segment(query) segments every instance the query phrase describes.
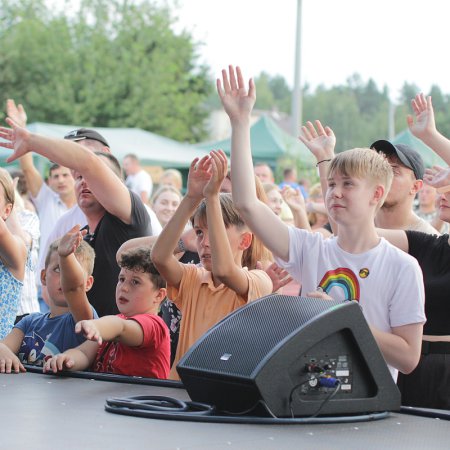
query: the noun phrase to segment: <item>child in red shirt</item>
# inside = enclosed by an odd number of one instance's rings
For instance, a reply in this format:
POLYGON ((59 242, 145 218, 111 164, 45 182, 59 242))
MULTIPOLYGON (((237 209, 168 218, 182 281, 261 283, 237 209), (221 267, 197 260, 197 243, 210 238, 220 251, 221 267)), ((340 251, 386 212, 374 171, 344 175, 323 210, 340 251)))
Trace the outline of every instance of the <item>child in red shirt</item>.
MULTIPOLYGON (((105 316, 99 319, 81 321, 76 324, 75 331, 84 334, 87 341, 78 347, 57 355, 48 360, 43 371, 56 373, 63 370, 85 370, 92 366, 93 371, 164 379, 168 377, 170 364, 170 344, 168 328, 157 314, 159 305, 166 295, 165 282, 151 262, 149 248, 134 248, 122 254, 119 264, 121 268, 116 290, 116 304, 121 314, 114 316, 105 316)), ((62 288, 66 296, 86 295, 84 291, 78 288, 79 282, 78 278, 79 266, 61 268, 62 288)))

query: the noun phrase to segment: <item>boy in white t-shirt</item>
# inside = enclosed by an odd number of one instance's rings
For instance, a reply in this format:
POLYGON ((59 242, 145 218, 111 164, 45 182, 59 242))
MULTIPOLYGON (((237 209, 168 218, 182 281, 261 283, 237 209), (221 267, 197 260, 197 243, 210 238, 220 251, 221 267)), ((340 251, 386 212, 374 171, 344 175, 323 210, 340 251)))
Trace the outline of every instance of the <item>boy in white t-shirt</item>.
POLYGON ((248 176, 252 169, 250 138, 250 115, 256 98, 254 83, 250 80, 248 93, 245 87, 241 71, 230 66, 229 73, 222 71, 223 83, 217 82, 219 95, 231 122, 232 130, 231 170, 233 199, 246 224, 274 255, 279 265, 287 269, 296 280, 301 282, 303 295, 358 301, 394 378, 399 370, 404 373, 412 372, 419 360, 424 319, 424 294, 422 273, 415 259, 394 247, 378 235, 374 223, 375 214, 381 206, 389 190, 393 176, 392 169, 384 157, 369 149, 354 149, 339 154, 333 158, 334 136, 329 128, 324 128, 317 122, 318 133, 310 122, 304 130, 306 140, 330 140, 329 152, 324 145, 316 146, 322 150, 316 153, 321 180, 326 190, 326 204, 330 218, 338 227, 337 237, 325 239, 319 234, 287 226, 262 202, 256 198, 253 177, 248 176))

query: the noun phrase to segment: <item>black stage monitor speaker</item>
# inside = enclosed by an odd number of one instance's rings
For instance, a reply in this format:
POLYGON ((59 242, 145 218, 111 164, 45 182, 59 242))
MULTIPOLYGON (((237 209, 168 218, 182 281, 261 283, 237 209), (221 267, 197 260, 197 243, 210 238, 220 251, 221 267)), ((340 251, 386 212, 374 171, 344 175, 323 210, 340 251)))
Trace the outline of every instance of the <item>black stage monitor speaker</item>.
POLYGON ((193 345, 177 365, 177 370, 192 400, 214 404, 219 410, 239 414, 263 406, 276 417, 309 416, 318 413, 328 415, 365 413, 400 409, 400 394, 369 328, 358 303, 278 295, 269 295, 236 310, 213 327, 193 345))

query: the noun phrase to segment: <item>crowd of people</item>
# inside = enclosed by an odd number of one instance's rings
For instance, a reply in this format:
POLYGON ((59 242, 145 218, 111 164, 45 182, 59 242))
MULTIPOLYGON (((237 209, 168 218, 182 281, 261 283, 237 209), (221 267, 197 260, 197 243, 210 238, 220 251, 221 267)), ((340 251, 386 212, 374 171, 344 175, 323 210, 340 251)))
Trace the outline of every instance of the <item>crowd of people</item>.
MULTIPOLYGON (((299 137, 317 159, 319 183, 299 182, 295 169, 286 168, 281 183, 276 184, 272 167, 265 163, 252 164, 250 119, 256 96, 253 80, 246 84, 239 68, 228 67, 217 82, 218 95, 230 120, 232 131, 231 165, 222 150, 213 150, 205 157, 192 160, 184 192, 181 174, 175 169, 167 169, 156 183, 133 153, 126 154, 121 165, 111 152, 107 140, 95 130, 80 127, 60 139, 50 139, 27 131, 25 108, 8 99, 6 127, 0 127, 1 146, 12 150, 8 162, 18 160, 20 170, 0 170, 0 373, 25 372, 28 364, 41 366, 44 372, 55 373, 66 370, 87 370, 145 377, 179 379, 176 367, 181 358, 208 329, 245 303, 276 292, 290 295, 358 302, 394 379, 398 382, 404 405, 450 409, 450 309, 446 307, 448 268, 450 264, 450 168, 425 168, 420 154, 411 147, 380 139, 366 146, 334 154, 336 138, 331 128, 318 121, 305 123, 299 137), (34 166, 33 151, 51 161, 47 179, 34 166), (338 280, 349 276, 354 287, 348 289, 338 280)), ((450 164, 450 141, 436 130, 431 98, 418 94, 412 101, 413 115, 406 118, 411 132, 450 164)))

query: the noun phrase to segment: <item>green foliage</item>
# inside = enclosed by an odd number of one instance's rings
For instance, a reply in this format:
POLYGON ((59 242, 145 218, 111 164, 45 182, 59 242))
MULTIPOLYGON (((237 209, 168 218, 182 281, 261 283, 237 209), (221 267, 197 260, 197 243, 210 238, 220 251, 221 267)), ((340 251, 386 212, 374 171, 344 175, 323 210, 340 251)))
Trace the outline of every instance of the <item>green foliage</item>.
POLYGON ((268 80, 268 84, 273 94, 274 100, 276 104, 279 111, 286 113, 290 113, 291 107, 291 93, 290 89, 285 80, 282 76, 278 75, 268 80))
POLYGON ((275 110, 280 112, 289 113, 291 108, 291 91, 284 78, 279 75, 272 77, 263 71, 259 76, 255 78, 255 84, 258 95, 255 106, 256 109, 265 110, 275 110))
POLYGON ((203 123, 207 113, 204 102, 212 90, 206 67, 196 65, 197 45, 188 33, 175 34, 172 28, 174 20, 168 8, 156 5, 150 1, 104 0, 86 0, 81 2, 78 9, 72 13, 50 11, 43 1, 19 1, 1 0, 0 43, 2 50, 0 54, 0 102, 12 97, 26 106, 30 121, 81 124, 87 126, 140 127, 182 141, 198 141, 206 137, 203 123))
MULTIPOLYGON (((323 125, 329 125, 333 130, 337 138, 336 152, 355 147, 366 147, 376 140, 389 138, 389 112, 393 107, 394 133, 399 133, 407 127, 406 116, 413 113, 411 106, 411 100, 420 90, 416 85, 405 82, 395 103, 391 104, 387 87, 385 86, 380 90, 371 78, 365 83, 358 74, 353 74, 347 81, 345 85, 334 86, 330 88, 319 86, 313 91, 309 85, 303 86, 303 114, 304 122, 319 119, 323 125)), ((264 72, 256 79, 257 97, 257 105, 259 109, 273 110, 289 113, 291 92, 282 76, 271 77, 264 72)), ((450 96, 443 94, 439 87, 434 85, 427 95, 432 95, 437 127, 445 136, 450 136, 450 96)), ((279 163, 284 167, 295 166, 299 172, 302 171, 301 163, 290 155, 279 163)))
POLYGON ((270 77, 267 73, 263 72, 255 79, 255 85, 257 93, 258 93, 255 105, 255 109, 264 110, 271 110, 276 108, 276 105, 274 95, 270 87, 269 80, 270 82, 270 77))

